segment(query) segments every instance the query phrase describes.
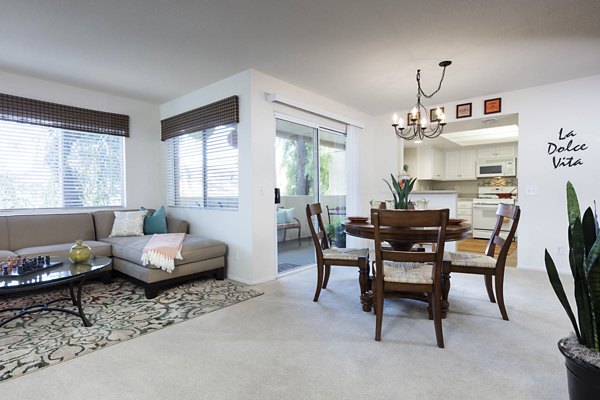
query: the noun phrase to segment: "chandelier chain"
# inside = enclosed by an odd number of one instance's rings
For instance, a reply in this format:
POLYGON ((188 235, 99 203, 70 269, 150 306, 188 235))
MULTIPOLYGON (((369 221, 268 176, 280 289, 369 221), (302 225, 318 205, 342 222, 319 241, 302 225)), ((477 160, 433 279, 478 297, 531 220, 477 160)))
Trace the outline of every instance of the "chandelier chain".
POLYGON ((446 66, 444 66, 443 69, 441 78, 439 84, 437 88, 434 92, 429 95, 424 92, 421 87, 420 80, 420 70, 417 71, 417 75, 418 91, 421 94, 426 98, 429 99, 431 98, 440 91, 445 75, 446 66))

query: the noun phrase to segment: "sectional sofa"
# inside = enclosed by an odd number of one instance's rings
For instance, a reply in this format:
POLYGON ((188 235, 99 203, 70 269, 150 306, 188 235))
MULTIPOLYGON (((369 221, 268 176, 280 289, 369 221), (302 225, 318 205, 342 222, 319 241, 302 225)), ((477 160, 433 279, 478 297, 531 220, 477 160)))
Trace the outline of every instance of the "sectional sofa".
MULTIPOLYGON (((142 266, 141 258, 143 248, 150 239, 152 235, 121 237, 109 237, 115 216, 111 209, 86 213, 20 215, 0 216, 0 260, 12 256, 36 256, 40 255, 61 256, 68 256, 71 246, 80 239, 91 248, 93 255, 110 256, 113 260, 112 269, 132 278, 142 284, 147 298, 156 297, 161 287, 212 273, 217 280, 225 279, 226 255, 227 247, 225 243, 191 234, 186 234, 181 253, 184 260, 175 260, 175 269, 171 274, 152 265, 142 266)), ((169 233, 188 233, 188 222, 167 216, 167 228, 169 233)))

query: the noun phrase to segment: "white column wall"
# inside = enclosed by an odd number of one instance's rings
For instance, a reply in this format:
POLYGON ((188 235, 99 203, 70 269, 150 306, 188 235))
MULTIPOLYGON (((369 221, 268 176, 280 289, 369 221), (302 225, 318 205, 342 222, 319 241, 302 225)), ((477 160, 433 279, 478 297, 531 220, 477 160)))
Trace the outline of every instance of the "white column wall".
MULTIPOLYGON (((162 204, 164 191, 163 168, 160 155, 160 129, 159 110, 158 106, 134 100, 80 88, 0 71, 0 92, 7 94, 67 105, 130 115, 130 137, 125 138, 125 188, 126 208, 137 208, 142 205, 148 208, 157 208, 162 204)), ((57 212, 52 210, 28 211, 29 212, 57 212)), ((66 212, 71 210, 62 210, 66 212)))

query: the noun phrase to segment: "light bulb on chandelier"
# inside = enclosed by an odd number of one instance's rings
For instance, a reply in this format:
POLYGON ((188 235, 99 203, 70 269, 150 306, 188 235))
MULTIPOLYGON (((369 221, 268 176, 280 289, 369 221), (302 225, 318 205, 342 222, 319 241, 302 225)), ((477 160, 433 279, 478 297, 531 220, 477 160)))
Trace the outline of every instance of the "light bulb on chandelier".
POLYGON ((446 66, 451 65, 452 61, 443 61, 438 64, 443 70, 441 78, 437 88, 434 92, 428 95, 422 91, 420 79, 420 70, 417 70, 416 78, 418 87, 417 98, 417 102, 410 112, 407 117, 407 128, 404 127, 404 121, 394 112, 392 125, 396 134, 399 139, 410 140, 417 138, 419 141, 426 137, 431 138, 438 137, 443 131, 443 129, 446 124, 445 119, 445 115, 439 107, 431 112, 431 121, 428 120, 427 109, 421 104, 421 95, 429 99, 433 97, 441 88, 442 83, 444 79, 446 66))

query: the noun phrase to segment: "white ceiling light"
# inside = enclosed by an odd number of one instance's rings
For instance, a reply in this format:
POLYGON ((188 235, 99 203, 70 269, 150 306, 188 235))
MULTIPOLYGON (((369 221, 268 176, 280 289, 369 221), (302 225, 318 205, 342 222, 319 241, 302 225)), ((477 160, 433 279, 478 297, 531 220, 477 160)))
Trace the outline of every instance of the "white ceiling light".
POLYGON ((449 133, 445 133, 440 136, 444 138, 461 146, 468 146, 515 141, 518 141, 518 125, 508 125, 507 126, 495 127, 449 133))

